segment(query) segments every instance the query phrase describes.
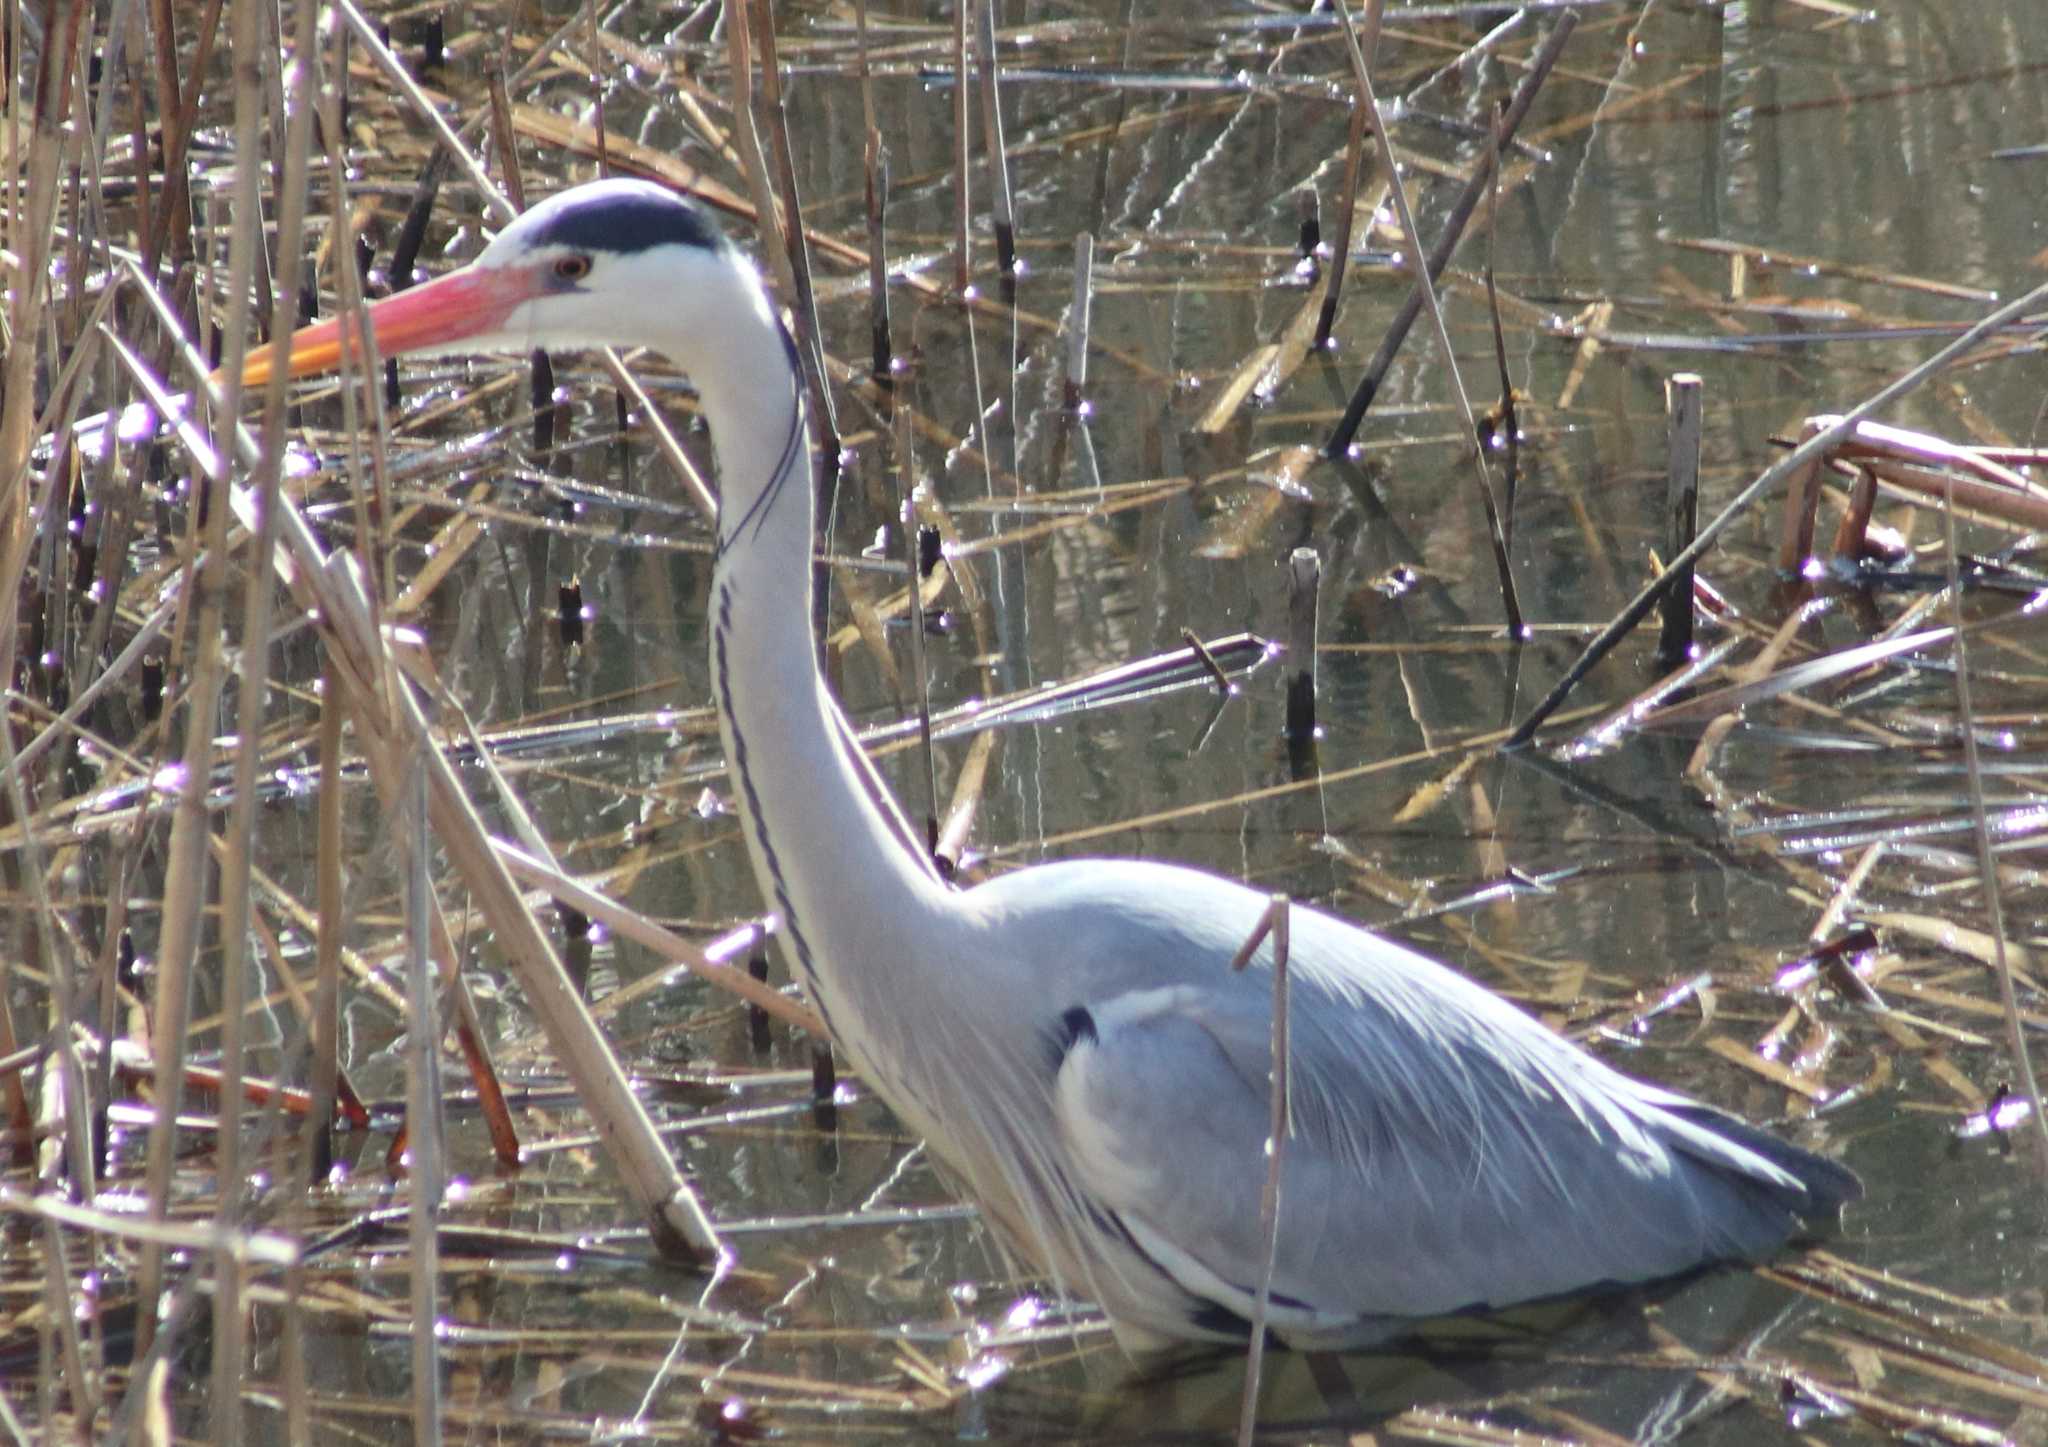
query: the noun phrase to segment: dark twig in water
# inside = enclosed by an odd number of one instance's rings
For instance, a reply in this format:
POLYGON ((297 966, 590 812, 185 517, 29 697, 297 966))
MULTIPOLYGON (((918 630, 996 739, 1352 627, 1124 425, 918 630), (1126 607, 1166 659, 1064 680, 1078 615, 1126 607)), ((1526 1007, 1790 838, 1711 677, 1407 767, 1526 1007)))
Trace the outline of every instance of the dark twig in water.
POLYGON ((1312 262, 1321 243, 1321 208, 1320 195, 1312 185, 1302 185, 1295 193, 1298 227, 1296 250, 1302 260, 1312 262))
POLYGON ((1219 696, 1227 699, 1233 691, 1228 675, 1206 645, 1193 630, 1183 627, 1180 636, 1208 672, 1217 689, 1219 696))
MULTIPOLYGON (((1335 460, 1346 455, 1356 439, 1357 431, 1408 331, 1426 304, 1419 286, 1396 315, 1324 449, 1327 456, 1335 460)), ((1567 11, 1531 60, 1526 75, 1500 119, 1496 141, 1489 148, 1489 155, 1511 141, 1577 24, 1577 14, 1567 11)), ((1428 259, 1427 274, 1431 281, 1441 276, 1489 182, 1488 167, 1481 166, 1448 214, 1442 235, 1428 259)))
POLYGON ((1326 271, 1327 283, 1314 334, 1314 347, 1319 351, 1329 346, 1338 311, 1351 248, 1362 175, 1366 132, 1370 124, 1369 109, 1362 94, 1354 98, 1346 150, 1342 184, 1336 206, 1334 236, 1326 271))
MULTIPOLYGON (((1356 85, 1371 118, 1371 127, 1398 216, 1409 265, 1416 272, 1416 291, 1428 312, 1437 337, 1455 401, 1473 443, 1472 457, 1476 481, 1488 524, 1508 635, 1521 638, 1524 625, 1501 515, 1476 421, 1433 281, 1440 268, 1425 259, 1404 186, 1398 172, 1364 54, 1351 25, 1346 0, 1337 0, 1356 85)), ((1368 28, 1376 32, 1382 0, 1368 0, 1368 28)))

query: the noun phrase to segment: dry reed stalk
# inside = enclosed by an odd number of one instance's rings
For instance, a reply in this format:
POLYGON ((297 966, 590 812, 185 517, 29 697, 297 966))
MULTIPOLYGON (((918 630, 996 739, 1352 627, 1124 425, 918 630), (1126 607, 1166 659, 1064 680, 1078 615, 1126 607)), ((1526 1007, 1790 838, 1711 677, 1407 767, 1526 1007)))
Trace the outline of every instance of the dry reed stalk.
MULTIPOLYGON (((529 997, 542 1012, 543 1023, 570 1073, 590 1083, 591 1109, 616 1111, 608 1138, 629 1158, 624 1174, 644 1191, 642 1205, 654 1215, 657 1240, 677 1250, 717 1254, 708 1219, 667 1157, 643 1108, 631 1094, 615 1059, 578 999, 574 1010, 552 987, 537 997, 529 984, 529 997), (663 1224, 670 1210, 675 1220, 663 1224)), ((512 214, 508 201, 490 183, 476 158, 439 117, 388 50, 350 7, 351 23, 416 108, 424 108, 451 155, 483 188, 486 201, 503 216, 512 214)), ((458 977, 455 981, 458 1027, 466 1054, 480 1066, 479 1083, 498 1152, 516 1159, 517 1147, 482 1045, 473 1010, 458 977)), ((467 855, 475 866, 496 872, 503 885, 492 897, 523 915, 528 948, 538 942, 540 951, 523 956, 534 970, 560 972, 560 963, 487 849, 467 855)), ((383 420, 380 412, 371 431, 373 473, 383 476, 383 420)), ((458 962, 436 904, 433 910, 451 975, 458 962)), ((339 276, 345 308, 353 302, 353 275, 345 267, 339 276)), ((444 803, 441 777, 435 776, 437 806, 444 803)), ((357 536, 366 538, 372 530, 365 519, 357 536)), ((392 678, 391 695, 403 690, 392 678)), ((345 193, 337 177, 336 197, 345 193)))
MULTIPOLYGON (((66 159, 83 135, 69 124, 75 58, 86 38, 83 27, 89 8, 84 0, 64 0, 48 10, 30 118, 30 135, 19 206, 10 210, 9 248, 19 260, 8 318, 9 345, 0 372, 0 680, 14 678, 21 590, 32 539, 29 479, 37 402, 35 379, 51 283, 57 209, 66 159)), ((0 1043, 0 1051, 12 1050, 12 1038, 0 1043)))
POLYGON ((1290 744, 1306 752, 1306 760, 1312 760, 1316 734, 1317 670, 1316 647, 1322 559, 1313 547, 1294 548, 1289 557, 1289 591, 1288 676, 1284 729, 1290 744))
MULTIPOLYGON (((201 478, 203 523, 195 519, 193 531, 204 535, 186 561, 194 642, 184 720, 184 738, 165 878, 158 956, 158 989, 150 1022, 158 1074, 157 1108, 149 1130, 145 1188, 148 1219, 161 1222, 168 1211, 178 1115, 183 1101, 183 1066, 195 966, 208 890, 209 819, 205 801, 227 668, 224 625, 227 592, 228 474, 217 461, 201 478)), ((255 264, 250 233, 240 230, 231 240, 227 296, 228 327, 234 337, 246 336, 249 311, 248 277, 255 264)), ((143 1351, 152 1346, 163 1279, 161 1246, 145 1241, 138 1271, 138 1342, 143 1351)), ((250 103, 245 93, 237 91, 238 118, 250 103)), ((225 457, 225 449, 207 444, 210 458, 225 457)), ((252 147, 256 116, 247 116, 252 147)), ((229 416, 220 425, 231 432, 235 425, 229 416)), ((168 398, 160 409, 171 414, 168 398)))
MULTIPOLYGON (((275 585, 271 570, 259 565, 246 569, 236 707, 235 781, 220 866, 222 1005, 218 1155, 219 1220, 232 1230, 243 1217, 242 1124, 243 1016, 251 900, 250 880, 261 735, 256 725, 268 697, 271 605, 275 585)), ((237 0, 231 18, 238 52, 253 59, 236 67, 235 113, 238 156, 234 229, 230 244, 230 306, 224 360, 229 376, 237 376, 247 325, 246 275, 260 270, 263 210, 257 161, 266 97, 260 89, 280 65, 278 47, 261 43, 259 7, 250 0, 237 0)), ((279 200, 277 288, 271 298, 269 328, 273 335, 287 334, 294 320, 305 217, 311 130, 312 21, 310 4, 300 4, 299 59, 281 154, 274 156, 284 172, 279 200)), ((218 1258, 214 1304, 214 1432, 217 1440, 233 1442, 241 1437, 240 1382, 244 1368, 246 1320, 233 1262, 218 1258)), ((258 514, 249 557, 267 559, 274 548, 275 504, 282 474, 284 377, 274 377, 264 399, 266 441, 253 478, 258 514)), ((235 409, 240 388, 230 385, 225 406, 235 409)))

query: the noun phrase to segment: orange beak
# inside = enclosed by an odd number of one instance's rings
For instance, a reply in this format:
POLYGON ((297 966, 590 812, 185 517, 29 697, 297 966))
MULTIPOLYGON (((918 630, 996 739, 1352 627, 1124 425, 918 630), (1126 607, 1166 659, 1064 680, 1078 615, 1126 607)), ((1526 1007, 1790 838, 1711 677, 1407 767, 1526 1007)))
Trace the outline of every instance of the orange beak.
MULTIPOLYGON (((370 304, 364 310, 381 356, 387 359, 424 350, 449 347, 500 328, 516 306, 537 294, 539 285, 537 269, 520 267, 481 270, 470 266, 370 304)), ((241 379, 245 390, 267 384, 282 357, 287 376, 297 378, 337 371, 345 355, 357 351, 357 334, 352 319, 336 318, 302 328, 281 344, 269 343, 246 355, 241 379)))

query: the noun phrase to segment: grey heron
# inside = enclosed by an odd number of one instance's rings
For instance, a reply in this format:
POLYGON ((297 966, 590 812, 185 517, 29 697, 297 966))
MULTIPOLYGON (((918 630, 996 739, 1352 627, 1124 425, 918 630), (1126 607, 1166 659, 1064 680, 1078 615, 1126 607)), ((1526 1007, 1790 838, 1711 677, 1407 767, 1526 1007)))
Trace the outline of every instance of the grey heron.
MULTIPOLYGON (((722 497, 711 596, 711 677, 745 845, 787 961, 857 1072, 962 1183, 1004 1240, 1066 1289, 1091 1296, 1133 1349, 1184 1339, 1244 1339, 1267 1257, 1260 1212, 1273 1075, 1271 945, 1243 972, 1228 964, 1267 914, 1267 896, 1194 868, 1117 858, 1039 864, 961 891, 943 882, 854 746, 814 659, 809 598, 815 519, 803 389, 792 343, 755 270, 698 202, 646 181, 604 180, 565 190, 508 224, 470 265, 368 308, 382 355, 641 345, 663 352, 693 379, 720 463, 722 497)), ((1363 1345, 1402 1333, 1421 1319, 1670 1276, 1713 1261, 1764 1256, 1861 1193, 1850 1170, 1682 1095, 1628 1078, 1452 969, 1331 915, 1300 906, 1290 916, 1292 1126, 1285 1147, 1267 1322, 1278 1337, 1303 1346, 1363 1345)), ((244 381, 332 370, 343 347, 332 321, 251 356, 244 381)))

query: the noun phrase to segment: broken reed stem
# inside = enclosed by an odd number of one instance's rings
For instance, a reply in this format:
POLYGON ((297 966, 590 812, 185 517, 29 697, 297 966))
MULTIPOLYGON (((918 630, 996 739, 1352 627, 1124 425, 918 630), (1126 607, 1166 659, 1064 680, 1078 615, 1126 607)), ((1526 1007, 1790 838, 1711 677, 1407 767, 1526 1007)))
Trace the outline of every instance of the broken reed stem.
POLYGON ((1888 404, 1913 391, 2003 325, 2048 303, 2048 282, 1985 315, 1961 335, 1792 450, 1741 491, 1656 578, 1651 580, 1584 649, 1556 684, 1500 745, 1505 750, 1524 746, 1582 678, 1647 615, 1658 599, 1677 581, 1679 571, 1694 564, 1730 524, 1770 490, 1826 454, 1861 422, 1888 404))
MULTIPOLYGON (((1698 493, 1702 424, 1702 379, 1697 373, 1674 373, 1667 385, 1669 448, 1666 501, 1668 557, 1680 557, 1690 548, 1698 528, 1698 493)), ((1694 645, 1694 564, 1687 563, 1660 602, 1662 621, 1658 655, 1668 668, 1690 656, 1694 645)))
POLYGON ((926 793, 925 839, 927 851, 935 856, 940 838, 935 755, 932 731, 916 493, 913 423, 909 407, 898 407, 895 412, 899 525, 903 535, 912 654, 912 688, 917 712, 923 777, 926 793))
POLYGON ((2028 1105, 2037 1141, 2032 1163, 2037 1179, 2048 1182, 2048 1119, 2030 1057, 2010 959, 1998 865, 1993 847, 1987 812, 1969 672, 1967 632, 1963 612, 1955 515, 1952 494, 1944 507, 1944 560, 1952 623, 1955 684, 1973 830, 2009 1050, 2028 1105))
MULTIPOLYGON (((1519 422, 1513 385, 1509 370, 1496 276, 1496 260, 1501 162, 1500 109, 1496 109, 1488 135, 1490 180, 1487 193, 1485 288, 1500 391, 1499 422, 1503 459, 1502 511, 1504 540, 1511 550, 1513 541, 1519 476, 1519 422)), ((1519 14, 1503 24, 1502 29, 1519 21, 1519 14)), ((1488 444, 1488 438, 1475 439, 1483 450, 1488 444)))
POLYGON ((1076 234, 1074 242, 1073 291, 1066 340, 1066 373, 1063 384, 1063 404, 1071 414, 1084 409, 1088 352, 1092 307, 1092 275, 1094 244, 1092 233, 1084 231, 1076 234))
POLYGON ((878 128, 868 127, 864 149, 865 197, 868 229, 869 299, 871 347, 871 374, 876 383, 887 390, 894 388, 894 365, 885 250, 885 225, 888 185, 888 159, 878 128))
MULTIPOLYGON (((1325 455, 1334 460, 1343 458, 1354 444, 1359 427, 1414 320, 1420 315, 1424 302, 1419 282, 1395 317, 1347 405, 1343 417, 1325 445, 1325 455)), ((1577 25, 1577 13, 1568 9, 1536 52, 1501 119, 1496 147, 1505 147, 1519 127, 1577 25)), ((1479 167, 1446 218, 1437 246, 1430 254, 1426 274, 1432 282, 1439 277, 1455 251, 1465 227, 1489 183, 1488 166, 1479 167)))
POLYGON ((774 180, 780 195, 781 240, 787 253, 786 296, 794 322, 799 354, 812 402, 811 420, 822 475, 835 475, 841 447, 818 317, 812 271, 787 123, 770 0, 755 0, 757 16, 753 48, 759 58, 760 102, 766 113, 774 180))
MULTIPOLYGON (((1487 521, 1503 605, 1505 626, 1510 637, 1521 638, 1525 630, 1506 540, 1504 524, 1487 465, 1485 451, 1434 284, 1437 269, 1425 259, 1406 192, 1395 162, 1366 60, 1351 22, 1348 0, 1338 0, 1336 5, 1351 58, 1354 80, 1370 116, 1371 128, 1399 220, 1404 251, 1416 274, 1415 294, 1421 297, 1429 315, 1472 450, 1475 479, 1487 521)), ((1367 0, 1367 23, 1376 33, 1385 0, 1367 0)), ((1482 169, 1491 175, 1491 165, 1482 169)))
MULTIPOLYGON (((1001 111, 996 46, 996 0, 979 0, 975 7, 977 29, 976 58, 982 104, 984 141, 990 169, 992 231, 997 250, 998 270, 1006 301, 1012 300, 1016 278, 1016 247, 1013 203, 1001 111)), ((958 76, 958 85, 964 90, 966 79, 964 72, 958 76)))
POLYGON ((965 298, 971 287, 971 179, 970 175, 971 153, 967 75, 967 11, 970 0, 956 0, 954 7, 953 59, 955 76, 953 125, 955 181, 955 286, 958 293, 965 298))
POLYGON ((1328 278, 1315 332, 1314 349, 1320 351, 1329 346, 1352 248, 1359 188, 1362 178, 1368 111, 1363 95, 1355 96, 1351 112, 1343 178, 1336 208, 1336 222, 1327 272, 1328 278))
POLYGON ((867 0, 856 0, 856 61, 861 93, 864 135, 863 162, 868 239, 869 295, 872 377, 884 390, 894 387, 893 344, 890 325, 884 240, 888 190, 888 157, 877 122, 868 45, 868 21, 867 0))

